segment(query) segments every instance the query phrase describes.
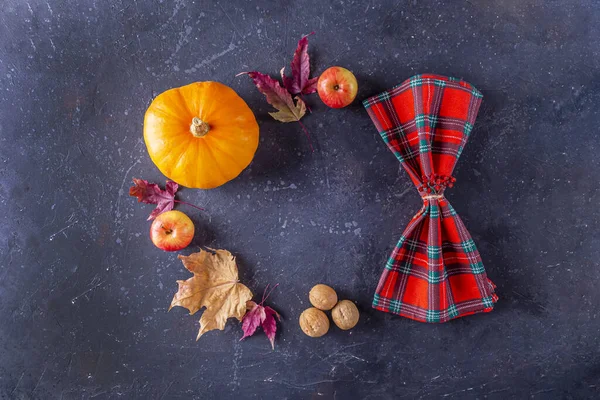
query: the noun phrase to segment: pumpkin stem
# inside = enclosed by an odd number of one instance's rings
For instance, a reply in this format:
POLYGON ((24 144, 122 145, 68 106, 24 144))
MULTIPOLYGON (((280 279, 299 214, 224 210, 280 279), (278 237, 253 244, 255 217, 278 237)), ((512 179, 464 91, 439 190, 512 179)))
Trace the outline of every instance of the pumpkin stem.
POLYGON ((199 138, 204 136, 209 132, 210 128, 209 124, 203 121, 199 118, 195 116, 192 120, 192 123, 190 127, 190 132, 191 132, 193 136, 199 138))

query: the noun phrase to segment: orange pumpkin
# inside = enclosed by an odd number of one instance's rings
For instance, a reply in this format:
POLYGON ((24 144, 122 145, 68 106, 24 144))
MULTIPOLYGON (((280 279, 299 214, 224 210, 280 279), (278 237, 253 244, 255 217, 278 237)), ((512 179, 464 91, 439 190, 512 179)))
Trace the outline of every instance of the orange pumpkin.
POLYGON ((147 110, 144 122, 144 137, 148 152, 153 162, 166 177, 184 186, 205 189, 218 187, 239 175, 251 163, 258 145, 259 129, 253 113, 243 99, 237 95, 233 89, 219 82, 198 82, 165 91, 156 97, 147 110))

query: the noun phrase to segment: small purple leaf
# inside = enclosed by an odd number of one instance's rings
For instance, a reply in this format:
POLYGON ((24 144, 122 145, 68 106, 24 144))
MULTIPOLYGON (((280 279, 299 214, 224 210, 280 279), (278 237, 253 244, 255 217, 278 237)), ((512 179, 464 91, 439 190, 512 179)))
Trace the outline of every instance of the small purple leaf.
POLYGON ((173 209, 175 201, 174 197, 178 189, 178 184, 172 181, 167 181, 166 186, 166 190, 162 190, 158 185, 142 179, 133 178, 134 186, 130 187, 129 192, 130 196, 138 197, 138 202, 142 202, 148 204, 156 204, 157 206, 152 212, 148 218, 148 220, 154 219, 154 218, 162 213, 173 209))

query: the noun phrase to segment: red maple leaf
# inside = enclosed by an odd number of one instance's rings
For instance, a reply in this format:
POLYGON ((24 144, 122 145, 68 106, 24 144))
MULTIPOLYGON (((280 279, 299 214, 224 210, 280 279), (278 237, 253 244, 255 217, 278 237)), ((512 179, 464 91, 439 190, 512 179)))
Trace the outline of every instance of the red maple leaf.
POLYGON ((242 325, 243 335, 240 340, 253 335, 259 326, 261 326, 274 350, 274 342, 277 329, 277 320, 280 320, 280 315, 275 310, 268 306, 263 306, 264 302, 278 285, 275 285, 268 294, 266 293, 269 285, 266 286, 262 300, 258 304, 251 300, 247 302, 247 311, 242 320, 242 325))
POLYGON ((164 212, 172 210, 175 202, 185 204, 201 210, 203 209, 192 204, 175 199, 175 194, 178 189, 178 183, 171 181, 166 181, 165 190, 160 189, 158 185, 154 183, 150 183, 144 179, 133 178, 134 186, 130 187, 129 191, 129 195, 137 198, 139 202, 150 204, 156 204, 157 206, 151 213, 148 218, 149 221, 164 212))
POLYGON ((284 86, 292 94, 308 94, 316 92, 318 78, 310 78, 310 59, 308 53, 308 37, 316 32, 312 32, 300 39, 291 62, 292 78, 288 78, 285 74, 285 67, 282 68, 280 72, 284 86))

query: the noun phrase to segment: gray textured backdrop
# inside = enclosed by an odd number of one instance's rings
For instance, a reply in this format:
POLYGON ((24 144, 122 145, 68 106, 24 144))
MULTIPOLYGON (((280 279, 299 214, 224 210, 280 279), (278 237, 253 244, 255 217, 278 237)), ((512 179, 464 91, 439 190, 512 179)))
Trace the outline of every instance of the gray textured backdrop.
POLYGON ((24 399, 123 399, 254 398, 260 399, 531 398, 541 399, 598 397, 600 385, 599 329, 598 134, 600 95, 600 4, 594 1, 321 1, 114 1, 4 0, 0 14, 0 383, 0 397, 24 399), (356 72, 361 100, 418 73, 433 72, 463 78, 482 90, 484 98, 476 126, 456 170, 458 182, 448 195, 475 239, 500 298, 495 311, 441 325, 422 324, 371 310, 370 302, 383 265, 409 219, 420 207, 420 199, 397 161, 386 148, 359 102, 343 110, 327 109, 314 94, 307 100, 314 112, 304 119, 317 150, 312 154, 298 124, 282 124, 269 118, 270 108, 247 77, 233 78, 237 72, 255 69, 275 75, 290 61, 297 39, 315 29, 309 45, 315 73, 335 64, 356 72), (182 207, 197 222, 194 246, 228 248, 238 256, 242 280, 258 294, 267 283, 281 283, 270 302, 284 316, 273 352, 262 333, 239 343, 240 325, 232 320, 224 332, 211 332, 195 343, 199 319, 180 308, 166 312, 178 280, 189 277, 175 255, 158 251, 148 239, 150 206, 139 205, 126 194, 132 177, 165 182, 147 155, 142 138, 142 117, 151 99, 163 90, 199 80, 218 80, 233 87, 250 105, 260 123, 261 139, 254 163, 237 179, 214 191, 182 190, 180 198, 207 208, 205 213, 182 207), (319 281, 333 285, 343 298, 356 300, 362 312, 360 324, 349 333, 335 329, 319 340, 304 336, 297 325, 298 314, 308 306, 307 291, 319 281))

